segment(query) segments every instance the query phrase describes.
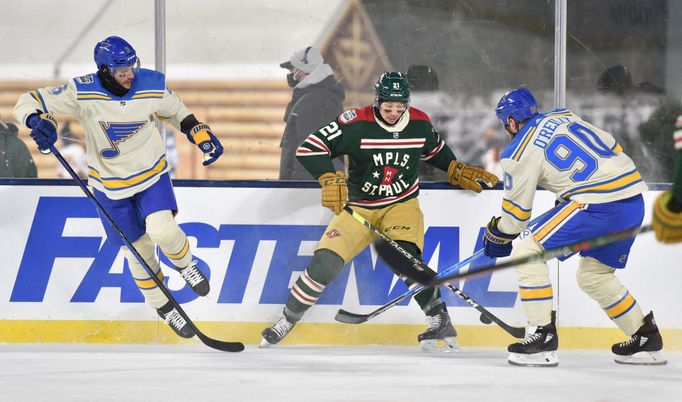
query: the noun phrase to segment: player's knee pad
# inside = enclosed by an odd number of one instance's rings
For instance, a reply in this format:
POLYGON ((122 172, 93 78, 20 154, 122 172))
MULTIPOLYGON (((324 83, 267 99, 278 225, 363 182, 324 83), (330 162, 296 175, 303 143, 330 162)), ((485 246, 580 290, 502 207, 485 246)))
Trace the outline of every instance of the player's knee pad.
POLYGON ((623 294, 626 290, 621 283, 618 278, 614 275, 615 269, 608 266, 591 257, 581 257, 576 275, 577 282, 581 289, 589 296, 597 301, 609 299, 623 294))
MULTIPOLYGON (((519 280, 519 284, 525 286, 529 286, 546 285, 550 283, 548 267, 544 261, 537 261, 520 265, 515 270, 519 280)), ((513 259, 535 255, 543 253, 542 247, 534 240, 532 236, 527 236, 514 245, 511 256, 513 259)))
POLYGON ((334 252, 328 249, 320 249, 314 252, 314 255, 309 265, 306 270, 309 277, 321 285, 326 286, 338 275, 345 265, 343 258, 334 252))
POLYGON ((151 213, 145 220, 148 233, 152 241, 159 245, 162 251, 176 267, 183 268, 190 264, 192 256, 186 236, 175 220, 170 210, 164 210, 151 213))
MULTIPOLYGON (((156 272, 160 269, 160 267, 155 254, 155 245, 147 234, 146 234, 132 244, 138 253, 150 267, 156 272)), ((121 249, 128 263, 132 274, 137 277, 150 276, 127 246, 122 246, 121 249)))

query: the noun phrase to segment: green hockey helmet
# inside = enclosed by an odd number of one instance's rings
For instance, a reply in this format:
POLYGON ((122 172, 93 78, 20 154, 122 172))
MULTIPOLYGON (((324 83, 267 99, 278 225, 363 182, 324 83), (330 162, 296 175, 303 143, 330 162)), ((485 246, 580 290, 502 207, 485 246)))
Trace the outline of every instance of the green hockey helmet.
POLYGON ((409 103, 410 95, 410 91, 408 82, 402 73, 398 72, 383 72, 375 85, 375 106, 378 107, 381 102, 402 102, 407 106, 409 103))

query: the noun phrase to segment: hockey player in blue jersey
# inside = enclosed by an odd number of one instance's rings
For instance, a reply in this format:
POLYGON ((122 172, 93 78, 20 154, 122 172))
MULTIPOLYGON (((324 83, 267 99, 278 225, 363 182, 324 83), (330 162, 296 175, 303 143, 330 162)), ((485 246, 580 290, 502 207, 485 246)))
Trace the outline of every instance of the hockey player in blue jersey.
MULTIPOLYGON (((643 193, 647 188, 633 162, 623 151, 612 135, 584 121, 567 109, 559 109, 540 114, 535 99, 529 89, 519 88, 505 94, 498 103, 496 113, 511 138, 501 157, 505 193, 501 217, 492 217, 484 236, 485 254, 492 257, 514 256, 519 257, 542 253, 546 249, 559 247, 613 232, 641 226, 644 214, 643 193), (555 193, 558 203, 530 232, 526 230, 537 185, 555 193), (526 235, 512 247, 512 241, 525 229, 526 235)), ((581 252, 577 280, 582 290, 600 305, 606 314, 631 339, 611 346, 617 363, 658 365, 667 363, 662 351, 662 339, 652 313, 644 316, 636 300, 614 275, 614 271, 625 268, 634 237, 581 252)), ((519 294, 531 331, 527 339, 508 346, 510 364, 528 366, 558 366, 558 337, 555 323, 552 319, 553 293, 546 261, 520 265, 516 270, 519 282, 519 294)))
MULTIPOLYGON (((157 119, 167 121, 187 135, 190 142, 197 145, 204 154, 204 166, 213 162, 224 152, 221 144, 207 125, 199 122, 175 93, 166 87, 164 74, 139 67, 139 60, 133 47, 121 37, 111 36, 96 44, 93 53, 98 72, 73 79, 61 86, 42 88, 24 94, 19 98, 14 111, 15 118, 31 129, 31 136, 42 153, 46 153, 57 140, 57 123, 51 114, 66 114, 75 116, 85 129, 88 166, 88 184, 94 188, 95 197, 105 208, 160 280, 164 278, 154 251, 157 245, 196 293, 204 297, 209 291, 209 282, 193 259, 186 235, 178 225, 174 217, 178 210, 169 174, 169 166, 166 160, 165 144, 156 126, 157 119)), ((102 217, 109 241, 121 246, 135 281, 147 301, 179 336, 190 338, 195 333, 169 301, 108 222, 102 217)))

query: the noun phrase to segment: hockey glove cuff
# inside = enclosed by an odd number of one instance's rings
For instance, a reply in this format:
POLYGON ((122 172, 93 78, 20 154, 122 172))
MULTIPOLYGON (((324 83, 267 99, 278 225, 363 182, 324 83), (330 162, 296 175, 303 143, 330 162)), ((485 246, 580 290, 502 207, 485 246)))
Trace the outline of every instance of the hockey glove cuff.
POLYGON ((204 154, 202 164, 205 166, 215 162, 222 154, 224 150, 220 142, 212 132, 209 126, 205 124, 199 124, 192 128, 187 136, 190 142, 198 146, 203 153, 204 154))
POLYGON ((519 234, 507 234, 500 231, 497 227, 501 217, 493 217, 486 227, 486 231, 483 237, 484 247, 484 255, 491 257, 504 257, 510 255, 512 250, 512 242, 519 234))
POLYGON ((479 182, 485 183, 488 187, 492 187, 500 180, 497 176, 479 167, 470 166, 464 163, 454 160, 450 162, 447 173, 448 175, 448 181, 450 184, 458 186, 466 190, 470 190, 479 193, 483 190, 479 182))
POLYGON ((32 128, 30 136, 36 143, 40 152, 44 154, 50 154, 50 147, 56 143, 57 139, 57 129, 58 125, 54 117, 47 113, 41 113, 39 114, 32 114, 27 120, 27 125, 32 128))
POLYGON ((670 207, 670 202, 675 202, 672 198, 673 196, 672 191, 666 191, 658 196, 654 203, 652 226, 655 232, 656 238, 660 241, 666 243, 671 243, 682 242, 682 212, 673 212, 670 207))
POLYGON ((335 173, 326 173, 319 177, 318 180, 322 189, 322 198, 321 202, 323 206, 333 211, 335 215, 338 215, 342 212, 348 197, 348 190, 346 180, 343 172, 339 171, 335 173))

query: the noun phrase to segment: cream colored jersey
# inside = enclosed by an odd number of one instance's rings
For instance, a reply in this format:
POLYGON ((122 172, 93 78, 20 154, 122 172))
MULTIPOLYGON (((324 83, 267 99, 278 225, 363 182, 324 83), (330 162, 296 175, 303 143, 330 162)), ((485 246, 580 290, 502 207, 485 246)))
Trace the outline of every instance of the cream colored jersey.
POLYGON ((625 199, 641 193, 648 189, 634 163, 625 153, 611 134, 592 125, 566 109, 558 109, 548 113, 537 115, 529 120, 501 154, 501 164, 504 171, 504 180, 505 195, 502 206, 502 218, 497 227, 505 233, 513 234, 522 232, 529 222, 535 191, 538 186, 555 193, 560 201, 572 201, 583 204, 598 204, 625 199))
POLYGON ((166 87, 164 74, 151 70, 139 69, 128 93, 122 97, 116 96, 103 87, 96 73, 72 79, 62 86, 42 88, 22 95, 15 106, 14 114, 17 120, 26 124, 26 118, 37 110, 53 114, 66 114, 75 116, 85 129, 88 167, 89 171, 88 183, 112 199, 120 199, 132 196, 154 184, 162 174, 168 171, 165 143, 155 124, 157 117, 166 120, 179 130, 181 121, 191 113, 176 94, 166 87))

